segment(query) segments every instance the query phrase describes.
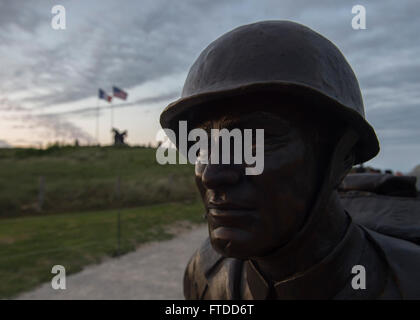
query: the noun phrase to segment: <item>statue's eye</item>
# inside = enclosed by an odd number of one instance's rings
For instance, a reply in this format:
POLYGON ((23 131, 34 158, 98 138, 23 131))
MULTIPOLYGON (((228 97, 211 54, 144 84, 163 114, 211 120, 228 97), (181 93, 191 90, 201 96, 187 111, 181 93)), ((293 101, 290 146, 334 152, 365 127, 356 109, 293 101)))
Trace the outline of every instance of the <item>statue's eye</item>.
POLYGON ((275 151, 287 145, 288 140, 286 135, 274 134, 266 134, 264 137, 264 151, 266 152, 275 151))
POLYGON ((282 135, 270 134, 266 134, 264 137, 264 139, 265 143, 269 143, 271 144, 283 142, 285 141, 285 137, 282 135))

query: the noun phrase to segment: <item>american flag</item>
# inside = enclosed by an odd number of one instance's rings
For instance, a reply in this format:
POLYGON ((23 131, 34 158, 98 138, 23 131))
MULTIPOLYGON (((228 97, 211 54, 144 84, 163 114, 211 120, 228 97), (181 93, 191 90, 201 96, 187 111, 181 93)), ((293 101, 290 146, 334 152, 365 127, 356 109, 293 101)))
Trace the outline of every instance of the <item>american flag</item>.
POLYGON ((123 91, 123 90, 118 88, 118 87, 113 86, 113 96, 116 97, 117 97, 123 100, 126 100, 128 95, 127 92, 123 91))
POLYGON ((104 90, 100 89, 99 88, 99 93, 98 95, 99 99, 102 99, 107 101, 110 102, 112 101, 112 96, 109 96, 104 90))

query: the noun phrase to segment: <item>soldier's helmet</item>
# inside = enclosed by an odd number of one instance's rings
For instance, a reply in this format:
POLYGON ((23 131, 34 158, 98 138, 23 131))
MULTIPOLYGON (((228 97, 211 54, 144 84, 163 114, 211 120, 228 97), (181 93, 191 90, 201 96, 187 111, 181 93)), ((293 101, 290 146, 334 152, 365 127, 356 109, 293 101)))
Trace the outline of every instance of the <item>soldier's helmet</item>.
MULTIPOLYGON (((363 100, 355 74, 339 49, 329 40, 307 27, 290 21, 264 21, 239 27, 223 35, 210 44, 199 56, 192 66, 186 79, 180 99, 168 105, 161 114, 160 121, 163 128, 169 128, 178 133, 178 121, 183 120, 192 120, 190 115, 212 107, 211 101, 260 92, 269 92, 282 97, 290 95, 298 99, 305 97, 305 103, 297 104, 304 111, 310 109, 323 114, 333 121, 340 119, 353 128, 361 136, 355 148, 356 163, 362 163, 374 157, 379 151, 379 144, 374 130, 365 119, 363 100)), ((283 105, 279 103, 279 108, 283 105)))

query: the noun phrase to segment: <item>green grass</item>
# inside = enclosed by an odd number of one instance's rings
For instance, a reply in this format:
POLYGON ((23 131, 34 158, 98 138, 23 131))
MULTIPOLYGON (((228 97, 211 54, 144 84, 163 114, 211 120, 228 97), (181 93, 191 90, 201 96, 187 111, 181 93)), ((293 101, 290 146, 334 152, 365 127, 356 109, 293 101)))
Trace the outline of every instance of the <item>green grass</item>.
POLYGON ((117 208, 121 208, 122 239, 120 254, 134 249, 138 244, 153 240, 168 239, 171 235, 165 230, 166 226, 176 221, 185 220, 193 222, 200 222, 203 212, 194 183, 194 170, 192 165, 159 165, 155 158, 156 149, 140 147, 66 147, 52 146, 46 149, 0 149, 0 298, 9 298, 52 279, 51 268, 57 264, 65 266, 68 274, 80 271, 86 265, 102 261, 106 257, 115 256, 117 248, 117 208), (44 202, 40 211, 38 204, 39 182, 41 175, 45 182, 44 202), (120 182, 120 193, 117 192, 117 176, 120 182))
POLYGON ((192 165, 160 165, 156 162, 155 155, 156 149, 136 147, 61 147, 53 146, 45 150, 31 149, 0 149, 0 217, 6 217, 31 216, 43 214, 55 214, 63 212, 75 212, 122 207, 133 207, 160 203, 182 201, 194 201, 199 198, 194 183, 194 171, 192 165), (42 175, 45 179, 45 196, 42 211, 38 210, 39 181, 42 175), (120 198, 117 198, 116 183, 118 175, 120 179, 120 198))
MULTIPOLYGON (((32 217, 2 219, 0 225, 0 298, 9 298, 52 279, 51 269, 54 264, 64 265, 67 274, 78 272, 86 265, 102 261, 104 257, 115 256, 117 248, 117 210, 103 210, 99 211, 32 217)), ((130 251, 140 244, 153 240, 162 240, 171 238, 171 234, 165 231, 165 227, 177 221, 185 220, 194 223, 202 222, 203 206, 197 201, 186 203, 168 203, 121 210, 121 228, 122 232, 121 253, 130 251)))

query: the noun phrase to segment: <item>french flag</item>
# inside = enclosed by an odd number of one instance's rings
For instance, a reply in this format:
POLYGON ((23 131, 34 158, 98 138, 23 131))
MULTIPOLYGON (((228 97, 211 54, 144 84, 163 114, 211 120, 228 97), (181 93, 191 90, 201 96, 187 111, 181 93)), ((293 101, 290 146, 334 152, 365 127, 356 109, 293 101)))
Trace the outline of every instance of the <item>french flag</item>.
POLYGON ((125 91, 117 87, 113 86, 113 96, 116 97, 117 97, 123 100, 126 100, 128 95, 125 91))
POLYGON ((102 99, 107 101, 110 102, 112 101, 112 96, 109 96, 104 90, 100 89, 99 90, 99 96, 98 94, 99 99, 102 99))

